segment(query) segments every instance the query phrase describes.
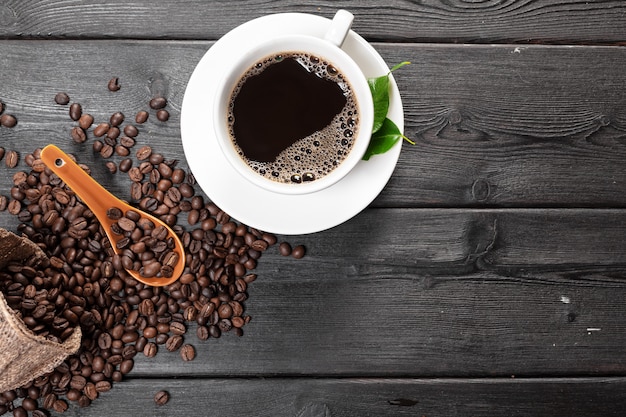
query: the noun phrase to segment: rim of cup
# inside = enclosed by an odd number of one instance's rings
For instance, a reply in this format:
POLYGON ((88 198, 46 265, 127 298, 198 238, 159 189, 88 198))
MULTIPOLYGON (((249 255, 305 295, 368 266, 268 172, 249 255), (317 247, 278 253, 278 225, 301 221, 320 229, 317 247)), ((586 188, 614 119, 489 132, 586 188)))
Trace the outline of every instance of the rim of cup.
POLYGON ((218 84, 213 116, 213 123, 216 137, 223 154, 233 168, 246 179, 255 185, 270 191, 285 194, 304 194, 316 192, 328 187, 345 177, 357 164, 362 158, 369 144, 373 122, 373 101, 367 80, 360 68, 345 51, 325 39, 307 35, 289 35, 264 42, 244 53, 232 63, 218 84), (257 173, 239 156, 230 136, 227 117, 230 99, 238 82, 247 70, 265 58, 283 53, 305 53, 322 57, 333 65, 344 75, 352 90, 358 107, 359 125, 351 150, 343 161, 326 175, 313 181, 304 183, 286 183, 274 181, 257 173))

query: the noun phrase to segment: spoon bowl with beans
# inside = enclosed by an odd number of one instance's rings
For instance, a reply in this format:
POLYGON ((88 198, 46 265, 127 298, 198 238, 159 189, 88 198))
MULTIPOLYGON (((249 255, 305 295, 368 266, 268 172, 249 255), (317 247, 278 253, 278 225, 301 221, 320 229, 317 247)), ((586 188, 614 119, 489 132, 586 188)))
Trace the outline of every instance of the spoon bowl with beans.
POLYGON ((134 279, 151 286, 165 286, 173 283, 181 276, 185 267, 185 251, 180 239, 167 224, 155 217, 131 206, 114 196, 88 174, 65 153, 55 145, 49 145, 41 150, 41 159, 89 208, 99 221, 109 240, 113 250, 120 258, 121 264, 134 279))

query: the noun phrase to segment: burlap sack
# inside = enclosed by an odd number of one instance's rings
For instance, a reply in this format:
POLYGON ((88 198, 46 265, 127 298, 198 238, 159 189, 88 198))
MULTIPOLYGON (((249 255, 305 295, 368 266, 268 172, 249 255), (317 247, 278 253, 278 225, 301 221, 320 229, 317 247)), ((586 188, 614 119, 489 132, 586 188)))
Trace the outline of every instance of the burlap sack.
MULTIPOLYGON (((53 370, 69 355, 76 352, 80 346, 81 340, 81 332, 78 326, 67 340, 62 344, 53 342, 32 333, 23 322, 7 304, 3 295, 0 292, 0 392, 17 388, 40 376, 53 370)), ((48 259, 40 248, 28 239, 21 238, 5 230, 0 228, 0 271, 11 261, 20 261, 34 267, 48 259)))

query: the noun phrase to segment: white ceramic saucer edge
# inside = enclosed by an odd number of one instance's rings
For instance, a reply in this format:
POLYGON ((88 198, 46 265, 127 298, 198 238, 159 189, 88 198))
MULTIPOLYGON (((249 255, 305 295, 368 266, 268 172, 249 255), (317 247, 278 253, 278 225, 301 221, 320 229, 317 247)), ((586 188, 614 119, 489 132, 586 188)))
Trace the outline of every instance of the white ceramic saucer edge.
MULTIPOLYGON (((324 190, 311 194, 290 196, 269 192, 253 185, 238 174, 223 157, 216 140, 211 140, 214 134, 210 124, 216 80, 220 79, 222 67, 215 63, 227 61, 241 43, 259 42, 284 33, 303 33, 321 37, 331 20, 319 16, 296 13, 285 13, 265 16, 247 22, 232 30, 214 44, 204 55, 192 73, 184 95, 181 113, 181 134, 186 159, 198 183, 212 201, 240 222, 264 231, 287 235, 314 233, 336 226, 355 216, 375 199, 391 177, 400 153, 401 143, 385 154, 372 157, 369 161, 361 161, 353 171, 336 184, 324 190)), ((387 65, 374 48, 355 32, 351 31, 343 47, 363 69, 366 76, 371 77, 382 75, 388 71, 387 65)), ((392 77, 392 86, 389 116, 402 130, 403 124, 403 111, 398 89, 392 77)))

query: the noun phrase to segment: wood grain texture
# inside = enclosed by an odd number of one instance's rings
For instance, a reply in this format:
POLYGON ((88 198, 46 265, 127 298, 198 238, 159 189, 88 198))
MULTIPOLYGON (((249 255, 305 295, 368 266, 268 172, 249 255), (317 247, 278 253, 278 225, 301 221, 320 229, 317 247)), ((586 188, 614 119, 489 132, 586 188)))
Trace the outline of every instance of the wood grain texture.
POLYGON ((560 415, 572 417, 586 417, 594 415, 609 417, 622 416, 626 400, 626 383, 623 378, 599 379, 548 379, 544 380, 506 379, 370 379, 293 379, 265 378, 261 379, 158 379, 142 380, 132 379, 115 385, 112 391, 103 394, 87 408, 79 409, 74 403, 64 415, 88 417, 105 415, 115 417, 138 415, 145 416, 200 416, 214 415, 222 417, 238 416, 272 417, 367 417, 438 416, 456 417, 469 416, 499 417, 503 416, 518 417, 528 416, 549 417, 560 415), (164 407, 155 405, 153 395, 163 388, 170 393, 170 400, 164 407))
MULTIPOLYGON (((626 50, 617 47, 497 46, 374 44, 388 63, 410 60, 414 63, 396 74, 404 105, 407 135, 416 140, 416 146, 405 144, 396 170, 388 185, 373 205, 383 207, 626 207, 626 194, 622 193, 626 178, 623 163, 626 152, 626 103, 623 98, 626 81, 626 50)), ((0 64, 1 97, 8 111, 18 116, 18 127, 0 131, 5 147, 18 146, 23 152, 53 141, 91 158, 88 145, 74 146, 68 136, 72 125, 66 109, 55 104, 53 98, 57 91, 66 91, 99 121, 106 120, 112 112, 119 110, 129 115, 147 107, 148 100, 155 94, 165 94, 170 102, 171 120, 164 124, 151 119, 137 140, 158 144, 159 150, 183 161, 179 124, 180 109, 187 81, 197 63, 212 43, 207 42, 131 41, 1 41, 0 52, 5 59, 0 64), (123 89, 113 94, 105 88, 112 76, 119 76, 123 89)))
POLYGON ((289 239, 307 245, 308 256, 300 260, 279 256, 275 247, 261 258, 256 272, 259 278, 250 286, 246 312, 253 317, 241 339, 232 334, 204 342, 197 341, 193 324, 185 339, 196 346, 197 356, 193 362, 183 362, 178 352, 170 353, 162 348, 154 360, 137 356, 132 377, 177 376, 217 377, 292 376, 424 377, 451 376, 530 376, 625 375, 624 342, 626 335, 623 300, 626 296, 626 264, 622 248, 626 214, 618 210, 448 210, 370 209, 351 221, 330 231, 289 239))
POLYGON ((356 2, 348 1, 261 2, 254 0, 231 2, 209 2, 200 0, 162 1, 134 1, 110 0, 103 1, 19 0, 6 0, 0 6, 0 37, 142 38, 165 39, 217 39, 229 30, 246 21, 267 14, 287 12, 302 12, 331 17, 338 8, 350 9, 356 16, 355 29, 368 39, 377 40, 409 42, 482 43, 530 43, 535 42, 558 43, 620 43, 626 38, 624 19, 626 4, 617 0, 597 0, 592 2, 580 0, 512 0, 498 1, 442 0, 420 1, 394 0, 382 6, 380 2, 369 0, 356 2))

